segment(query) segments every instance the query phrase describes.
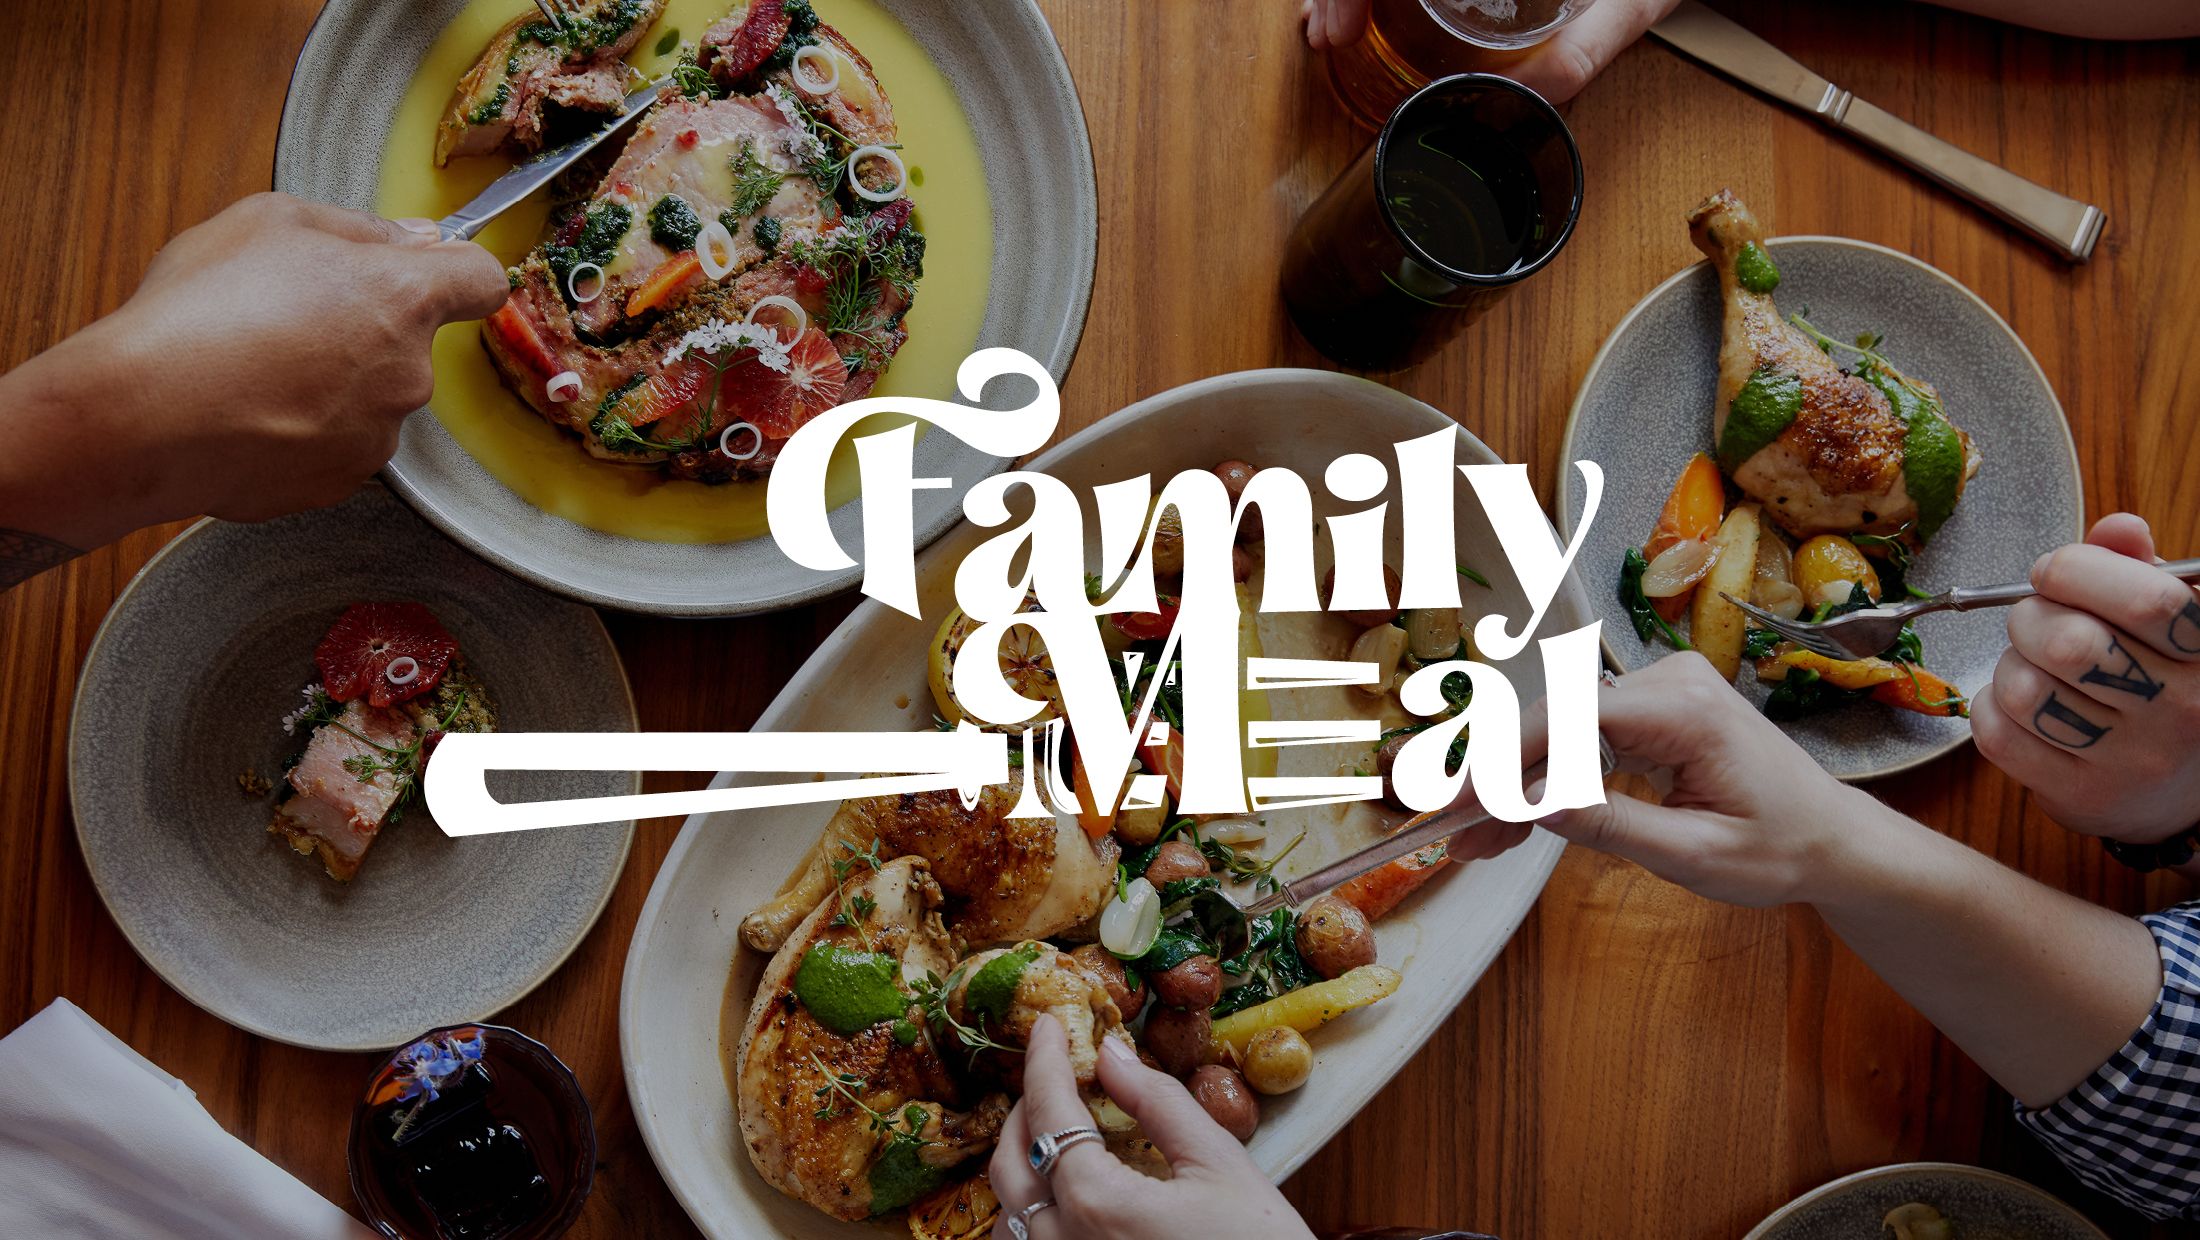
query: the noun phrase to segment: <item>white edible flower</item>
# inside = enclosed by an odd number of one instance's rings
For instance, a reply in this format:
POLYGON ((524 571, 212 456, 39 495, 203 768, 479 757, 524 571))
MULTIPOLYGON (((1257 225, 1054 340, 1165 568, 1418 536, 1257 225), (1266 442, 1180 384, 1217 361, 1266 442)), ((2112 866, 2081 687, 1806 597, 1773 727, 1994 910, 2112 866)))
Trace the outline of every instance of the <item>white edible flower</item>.
POLYGON ((304 703, 285 715, 281 721, 283 730, 287 734, 294 734, 298 724, 317 709, 326 692, 318 681, 302 690, 304 703))
POLYGON ((783 373, 789 370, 788 345, 780 341, 773 329, 755 324, 713 319, 683 336, 664 356, 667 363, 675 362, 694 352, 716 355, 727 354, 746 348, 756 351, 757 360, 770 369, 783 373))

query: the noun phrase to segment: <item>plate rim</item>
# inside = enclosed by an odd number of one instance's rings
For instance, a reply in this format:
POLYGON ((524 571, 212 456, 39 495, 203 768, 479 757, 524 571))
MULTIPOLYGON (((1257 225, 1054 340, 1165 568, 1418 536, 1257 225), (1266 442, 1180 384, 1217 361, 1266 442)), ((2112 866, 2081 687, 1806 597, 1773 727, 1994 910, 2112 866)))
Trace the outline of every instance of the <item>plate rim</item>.
MULTIPOLYGON (((84 777, 79 760, 86 700, 85 683, 92 667, 100 659, 119 616, 147 579, 178 548, 218 527, 255 525, 261 523, 229 522, 209 516, 197 519, 157 549, 118 592, 95 630, 73 682, 65 757, 71 821, 78 851, 110 923, 121 932, 139 960, 169 987, 195 1007, 234 1029, 284 1045, 342 1053, 387 1051, 395 1043, 307 1041, 229 1014, 178 978, 165 963, 150 953, 135 927, 115 910, 102 862, 86 842, 79 782, 84 777)), ((506 997, 483 1009, 475 1021, 485 1020, 527 997, 567 962, 600 921, 626 870, 638 824, 628 819, 615 863, 594 904, 570 942, 547 964, 506 997)), ((599 613, 584 607, 599 636, 611 651, 628 718, 639 728, 639 715, 627 669, 599 613)), ((641 775, 630 772, 631 792, 640 792, 641 775)), ((387 489, 371 480, 360 489, 387 489)), ((432 523, 431 532, 444 536, 432 523)))
MULTIPOLYGON (((689 618, 725 618, 777 612, 839 594, 861 579, 860 565, 818 578, 808 585, 735 603, 632 600, 555 578, 516 559, 474 534, 407 476, 394 455, 375 476, 429 524, 481 560, 536 587, 589 606, 628 613, 689 618)), ((1083 202, 1088 203, 1092 228, 1077 230, 1067 266, 1073 285, 1060 327, 1041 362, 1059 388, 1065 384, 1082 345, 1097 279, 1100 207, 1089 120, 1060 41, 1036 0, 1005 0, 1013 9, 987 13, 988 21, 1019 20, 1043 33, 1050 53, 1040 68, 1057 86, 1069 104, 1072 173, 1083 202)), ((298 73, 337 0, 322 0, 289 69, 269 166, 269 188, 281 192, 285 136, 298 97, 298 73)), ((921 551, 961 520, 959 507, 945 507, 913 528, 914 547, 921 551)), ((1014 458, 991 457, 970 477, 973 485, 1011 466, 1014 458)), ((536 508, 540 517, 565 521, 590 534, 631 541, 645 541, 598 530, 536 508)), ((908 31, 891 0, 875 0, 889 17, 908 31)), ((755 538, 694 546, 737 545, 771 537, 768 532, 755 538)), ((435 417, 430 405, 407 414, 406 423, 424 414, 435 417)), ((833 511, 861 502, 860 493, 833 511)))
MULTIPOLYGON (((1879 243, 1826 234, 1798 234, 1770 237, 1763 242, 1768 249, 1792 243, 1819 243, 1890 256, 1941 282, 1970 299, 2012 343, 2054 410, 2073 487, 2078 520, 2070 541, 2082 541, 2086 527, 2085 482, 2067 411, 2034 354, 2005 319, 1982 297, 1958 279, 1918 257, 1879 243)), ((1711 260, 1701 257, 1663 279, 1641 297, 1610 330, 1580 379, 1561 431, 1553 519, 1562 539, 1571 540, 1575 494, 1574 470, 1567 468, 1572 460, 1579 421, 1589 390, 1622 336, 1658 301, 1711 260)), ((1970 729, 1914 756, 1854 773, 1835 775, 1842 783, 1867 783, 1927 765, 1971 742, 1970 729)), ((1603 659, 1615 673, 1625 675, 1630 669, 1617 653, 1608 636, 1600 635, 1599 643, 1603 659)))
POLYGON ((1968 1164, 1932 1161, 1918 1161, 1867 1168, 1841 1175, 1795 1197, 1775 1209, 1745 1235, 1742 1240, 1767 1240, 1772 1228, 1790 1218, 1803 1208, 1860 1184, 1897 1176, 1930 1173, 1975 1179, 2017 1189, 2023 1194, 2060 1208, 2089 1230, 2097 1240, 2110 1240, 2100 1227, 2072 1205, 2037 1185, 2002 1171, 1968 1164))
MULTIPOLYGON (((620 1065, 634 1122, 657 1173, 695 1225, 712 1235, 701 1204, 690 1197, 686 1184, 666 1170, 658 1124, 641 1074, 636 1071, 637 1039, 648 1018, 637 1008, 642 961, 671 890, 671 878, 697 844, 711 814, 688 815, 652 879, 651 888, 637 916, 621 972, 618 1013, 620 1065)), ((1056 459, 1078 451, 1115 429, 1108 424, 1130 415, 1146 415, 1159 403, 1190 404, 1215 387, 1265 382, 1289 385, 1309 382, 1353 389, 1368 389, 1430 418, 1428 430, 1446 427, 1499 462, 1503 459, 1460 421, 1423 400, 1360 374, 1310 368, 1271 367, 1227 372, 1188 381, 1125 405, 1032 456, 1020 469, 1044 468, 1056 459)), ((1518 936, 1521 926, 1538 905, 1567 846, 1564 840, 1538 828, 1513 851, 1528 857, 1533 878, 1520 886, 1527 893, 1489 957, 1457 996, 1446 998, 1430 1034, 1408 1048, 1402 1043, 1384 1043, 1370 1059, 1391 1079, 1405 1063, 1419 1054, 1518 936)), ((790 688, 827 655, 839 635, 888 605, 867 597, 819 643, 789 681, 790 688)), ((1372 1094, 1321 1141, 1292 1152, 1275 1171, 1272 1180, 1280 1184, 1327 1146, 1377 1095, 1372 1094)), ((800 702, 784 687, 747 730, 769 730, 800 702)), ((709 787, 726 787, 734 776, 720 772, 709 787)), ((723 1052, 713 1031, 714 1048, 722 1066, 723 1052)))

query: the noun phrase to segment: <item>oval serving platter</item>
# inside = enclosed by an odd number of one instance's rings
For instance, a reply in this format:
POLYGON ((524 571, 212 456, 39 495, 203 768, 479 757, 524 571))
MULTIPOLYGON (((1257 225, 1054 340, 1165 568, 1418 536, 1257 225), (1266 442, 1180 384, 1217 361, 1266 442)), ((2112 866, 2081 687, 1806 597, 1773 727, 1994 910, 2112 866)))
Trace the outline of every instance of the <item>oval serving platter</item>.
MULTIPOLYGON (((202 520, 166 545, 123 590, 92 642, 77 689, 68 747, 70 791, 80 847, 100 896, 141 958, 189 1000, 231 1024, 277 1041, 329 1050, 384 1050, 432 1028, 481 1020, 524 996, 563 962, 601 914, 629 852, 632 823, 452 840, 420 804, 381 832, 355 880, 342 885, 267 830, 275 797, 239 782, 248 774, 278 786, 301 743, 280 726, 316 676, 314 648, 343 609, 356 601, 407 600, 424 603, 452 633, 495 704, 499 727, 512 731, 635 731, 637 719, 620 659, 596 613, 504 575, 444 538, 380 486, 372 484, 338 506, 255 525, 202 520)), ((624 772, 498 774, 491 787, 504 800, 638 793, 639 776, 624 772)))
MULTIPOLYGON (((1825 332, 1843 340, 1868 331, 1884 334, 1882 349, 1894 364, 1939 388, 1951 418, 1974 438, 1984 462, 1947 523, 1918 557, 1910 579, 1929 590, 2023 580, 2039 554, 2082 536, 2083 495, 2076 454, 2064 413, 2041 368, 2010 327, 1979 297, 1947 274, 1899 251, 1841 237, 1789 237, 1766 242, 1783 275, 1776 298, 1783 313, 1803 311, 1825 332)), ((1622 672, 1643 667, 1669 651, 1638 637, 1616 592, 1624 553, 1647 538, 1669 488, 1691 454, 1711 448, 1721 315, 1716 279, 1707 262, 1698 262, 1662 282, 1629 311, 1599 351, 1581 384, 1564 433, 1560 461, 1593 460, 1604 470, 1601 507, 1574 564, 1603 623, 1605 656, 1622 672)), ((1968 719, 1931 717, 1864 702, 1780 726, 1830 772, 1849 782, 1873 779, 1918 766, 1962 746, 1971 736, 1968 719)), ((1969 695, 1986 686, 2006 641, 2005 612, 1984 611, 1930 615, 1917 622, 1927 666, 1969 695)), ((1584 507, 1578 471, 1561 467, 1557 518, 1569 539, 1584 507)), ((1744 694, 1760 706, 1769 691, 1745 666, 1739 681, 1744 694)))
MULTIPOLYGON (((778 891, 834 808, 825 804, 689 818, 660 870, 629 947, 621 998, 621 1042, 629 1096, 656 1164, 697 1225, 721 1240, 767 1234, 821 1240, 864 1233, 780 1194, 755 1172, 742 1145, 721 1053, 737 1039, 765 958, 737 943, 742 915, 778 891)), ((1249 1149, 1264 1171, 1280 1181, 1312 1155, 1387 1082, 1446 1018, 1503 947, 1539 894, 1564 845, 1540 830, 1520 847, 1437 880, 1381 923, 1380 959, 1405 975, 1397 995, 1314 1034, 1317 1062, 1310 1084, 1288 1097, 1264 1100, 1264 1121, 1249 1149)), ((1337 456, 1360 450, 1388 458, 1390 444, 1454 428, 1461 463, 1495 462, 1492 452, 1437 410, 1377 383, 1327 371, 1267 370, 1213 377, 1144 400, 1069 438, 1028 464, 1079 489, 1149 473, 1159 479, 1231 458, 1288 466, 1313 479, 1337 456)), ((867 599, 821 646, 756 723, 757 731, 923 729, 932 723, 924 648, 952 600, 955 567, 987 532, 963 525, 925 553, 918 563, 921 621, 867 599)), ((1491 577, 1493 592, 1467 586, 1469 610, 1520 613, 1521 596, 1480 507, 1464 497, 1457 512, 1459 556, 1491 577)), ((1287 872, 1305 873, 1374 836, 1375 811, 1362 803, 1317 824, 1284 865, 1287 872)), ((1569 581, 1544 619, 1542 635, 1573 630, 1593 618, 1578 585, 1569 581)), ((1530 652, 1503 665, 1524 702, 1542 696, 1541 658, 1530 652)), ((1335 774, 1336 753, 1310 753, 1298 768, 1287 750, 1281 774, 1335 774)), ((1325 657, 1342 658, 1350 637, 1341 627, 1325 657)), ((1316 517, 1342 508, 1315 488, 1316 517)))
MULTIPOLYGON (((993 223, 991 276, 976 347, 1007 346, 1033 356, 1060 382, 1065 378, 1085 323, 1097 249, 1097 197, 1089 142, 1076 92, 1052 32, 1032 0, 973 5, 949 0, 876 0, 946 78, 978 142, 993 223)), ((385 477, 393 489, 441 530, 493 563, 545 587, 595 605, 672 615, 723 616, 780 609, 836 592, 857 580, 860 569, 823 573, 792 564, 769 537, 714 543, 660 542, 606 533, 540 510, 502 483, 464 449, 430 410, 409 418, 385 477)), ((295 63, 277 142, 274 187, 320 201, 372 210, 377 198, 379 159, 396 110, 433 41, 469 0, 328 0, 295 63)), ((1008 464, 937 432, 920 438, 914 463, 923 474, 953 479, 952 488, 918 492, 913 524, 920 547, 954 524, 965 489, 1008 464)), ((861 525, 861 500, 839 506, 830 519, 837 536, 851 542, 861 525)), ((832 0, 821 0, 822 15, 833 20, 832 0)))

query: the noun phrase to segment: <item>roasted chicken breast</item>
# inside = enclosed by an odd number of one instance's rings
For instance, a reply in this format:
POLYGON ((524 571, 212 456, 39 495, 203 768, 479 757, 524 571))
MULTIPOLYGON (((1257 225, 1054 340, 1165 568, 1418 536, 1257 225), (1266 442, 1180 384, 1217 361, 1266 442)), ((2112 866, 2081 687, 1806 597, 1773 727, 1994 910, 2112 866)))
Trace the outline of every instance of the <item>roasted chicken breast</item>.
POLYGON ((1892 533, 1905 528, 1926 537, 1943 521, 1981 461, 1969 437, 1952 425, 1930 386, 1882 366, 1866 374, 1845 371, 1816 338, 1782 317, 1770 291, 1780 278, 1764 248, 1759 222, 1731 192, 1722 189, 1688 216, 1691 238, 1716 269, 1724 307, 1714 428, 1720 465, 1744 493, 1762 503, 1765 514, 1798 539, 1821 533, 1892 533))

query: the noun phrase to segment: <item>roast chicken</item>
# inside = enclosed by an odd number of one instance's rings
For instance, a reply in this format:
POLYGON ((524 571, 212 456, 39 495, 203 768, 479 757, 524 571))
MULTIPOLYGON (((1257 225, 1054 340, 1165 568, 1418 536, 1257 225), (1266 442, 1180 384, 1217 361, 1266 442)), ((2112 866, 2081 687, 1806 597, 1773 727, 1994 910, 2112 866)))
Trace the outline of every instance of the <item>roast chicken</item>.
POLYGON ((964 1091, 935 1051, 914 998, 905 1013, 863 1012, 881 1018, 852 1031, 830 1027, 825 1020, 864 1008, 865 984, 895 1004, 894 990, 908 979, 950 975, 955 960, 938 914, 941 892, 922 858, 904 857, 873 867, 863 861, 848 867, 831 900, 810 910, 769 963, 753 999, 737 1056, 738 1115, 744 1142, 758 1173, 781 1191, 840 1219, 856 1220, 905 1205, 944 1182, 949 1170, 992 1147, 1009 1108, 1006 1096, 993 1092, 965 1105, 964 1091), (805 962, 819 949, 839 965, 805 977, 805 962))
MULTIPOLYGON (((1752 257, 1769 269, 1758 221, 1730 191, 1720 190, 1688 216, 1691 238, 1716 269, 1724 307, 1714 434, 1721 447, 1721 463, 1740 490, 1762 503, 1764 513, 1798 539, 1822 533, 1892 533, 1917 526, 1921 508, 1905 467, 1910 425, 1878 387, 1847 371, 1810 334, 1780 316, 1769 288, 1752 289, 1739 266, 1752 257), (1727 437, 1737 400, 1753 380, 1777 379, 1791 403, 1799 385, 1801 402, 1784 428, 1759 445, 1760 436, 1739 435, 1745 455, 1727 437)), ((1936 501, 1928 525, 1936 523, 1979 467, 1980 457, 1969 437, 1950 425, 1961 454, 1950 453, 1945 476, 1954 493, 1936 501)), ((1933 392, 1927 384, 1888 371, 1894 380, 1923 395, 1933 392)))
POLYGON ((801 868, 777 897, 748 915, 741 924, 742 939, 760 951, 778 950, 791 928, 834 892, 833 862, 868 850, 876 840, 880 857, 923 857, 946 898, 945 923, 963 944, 974 947, 1056 936, 1095 917, 1113 892, 1117 847, 1111 836, 1094 845, 1073 817, 1010 818, 1021 783, 984 788, 974 808, 966 809, 954 790, 846 800, 839 806, 801 868))
POLYGON ((949 1009, 959 1022, 978 1029, 998 1044, 1017 1051, 1027 1045, 1032 1024, 1039 1015, 1053 1015, 1065 1031, 1073 1070, 1080 1085, 1092 1085, 1096 1076, 1100 1040, 1111 1036, 1132 1044, 1121 1013, 1103 983, 1066 954, 1045 942, 1027 941, 1011 947, 994 949, 972 956, 959 967, 955 986, 949 997, 949 1009), (1013 985, 987 985, 987 966, 1005 959, 1013 966, 1013 985))

